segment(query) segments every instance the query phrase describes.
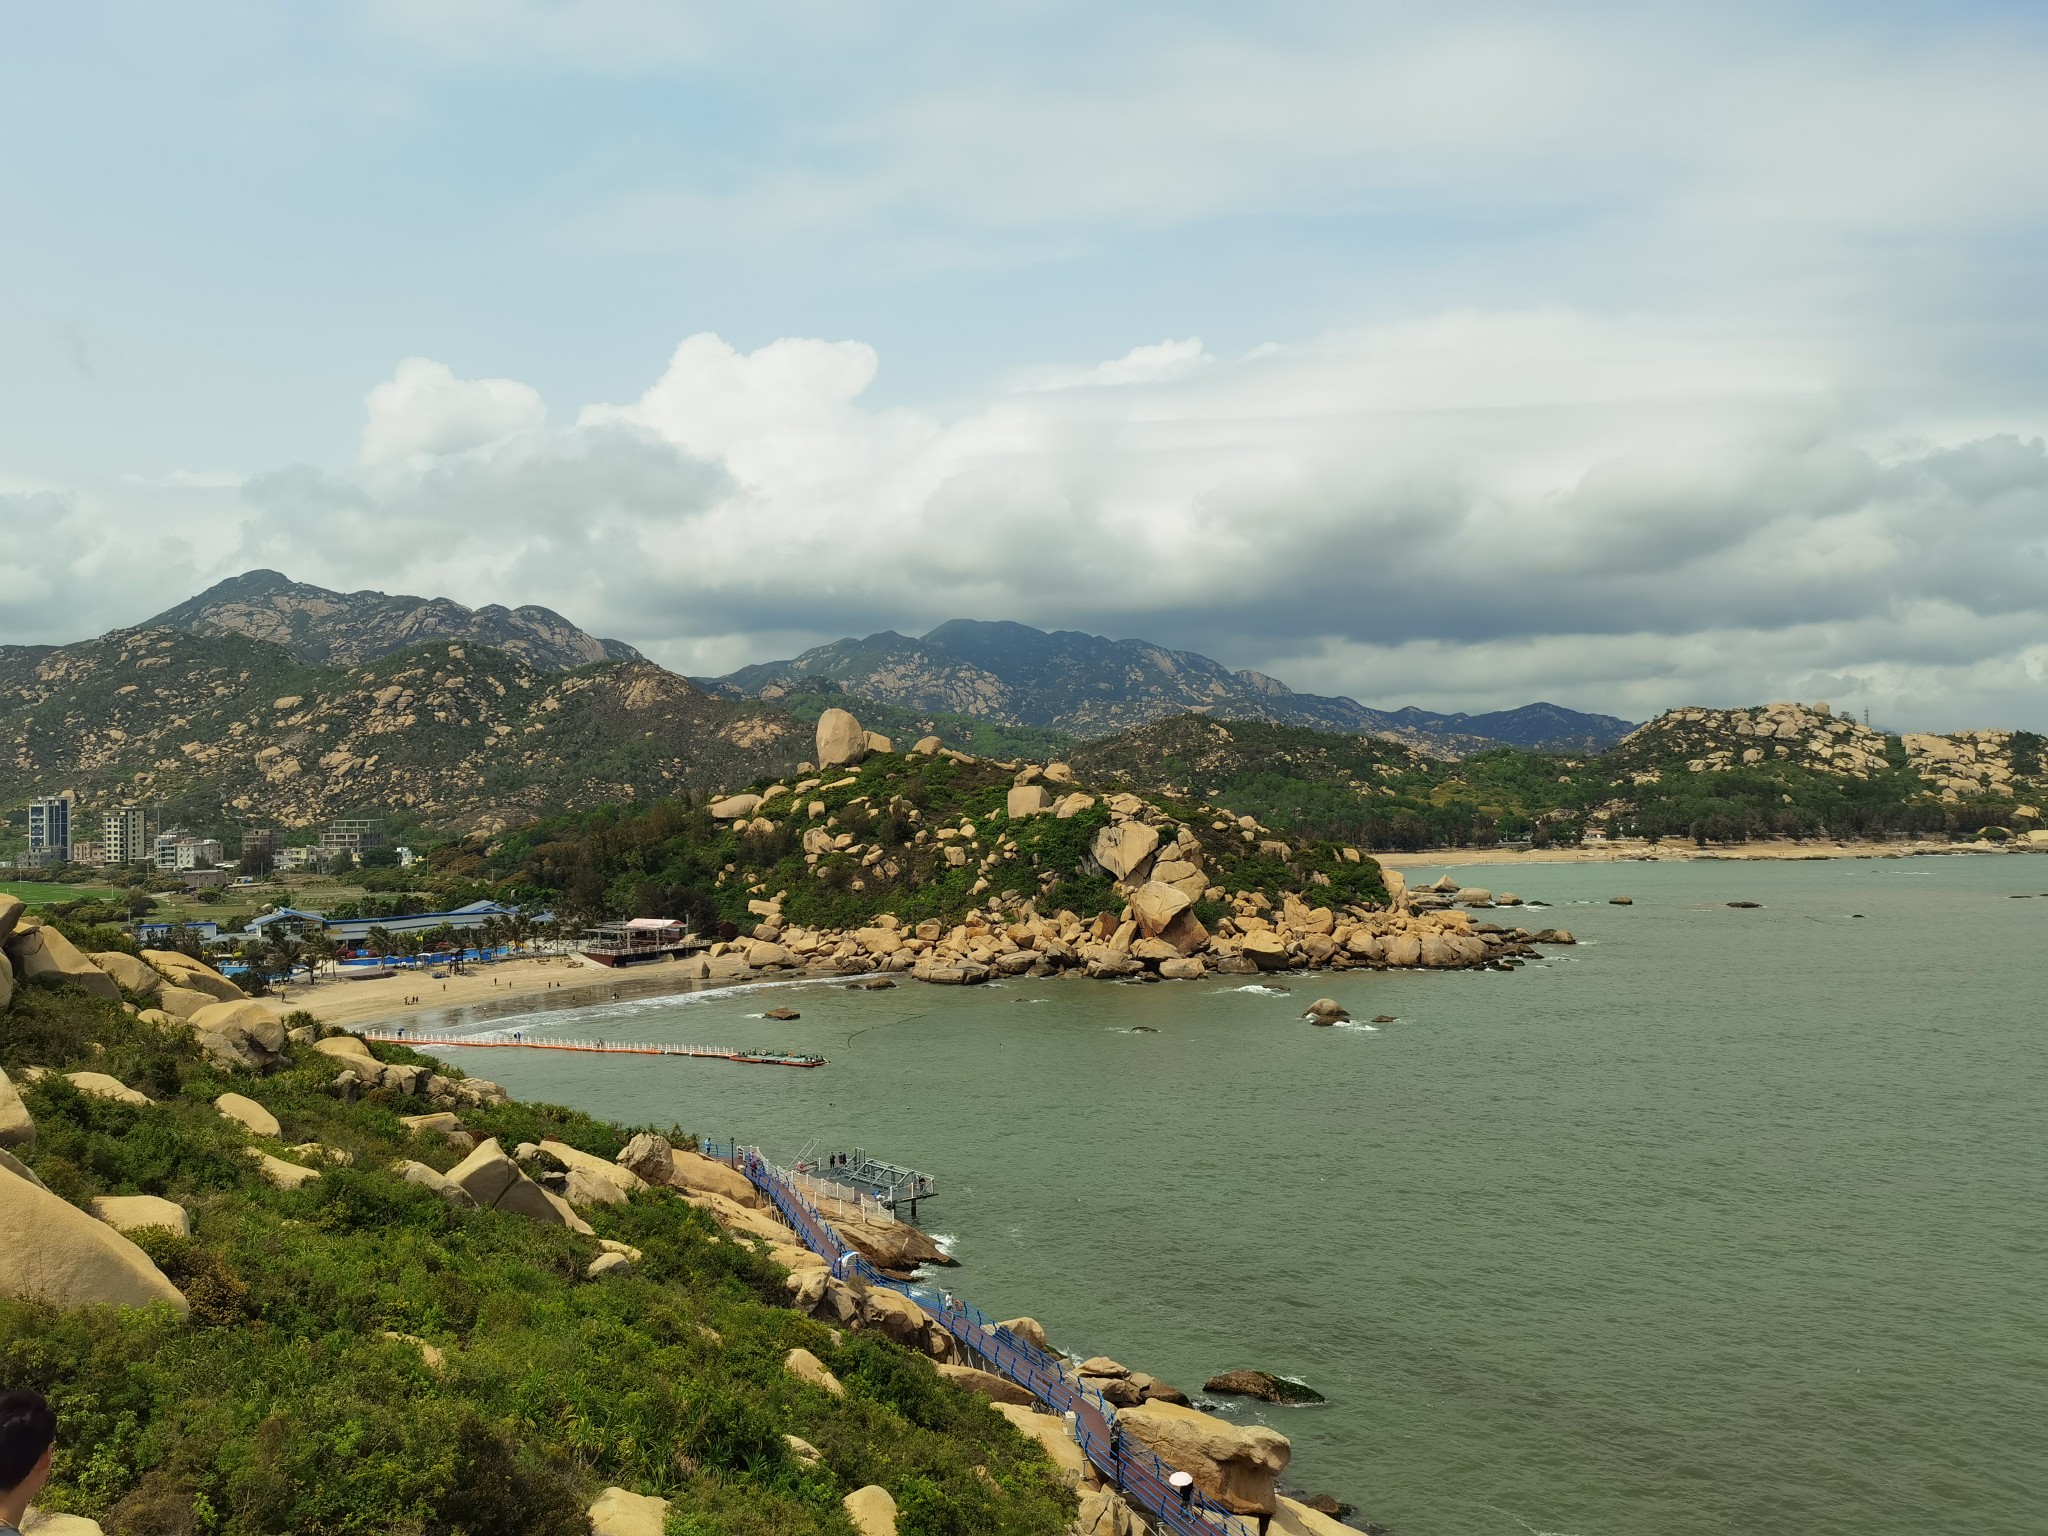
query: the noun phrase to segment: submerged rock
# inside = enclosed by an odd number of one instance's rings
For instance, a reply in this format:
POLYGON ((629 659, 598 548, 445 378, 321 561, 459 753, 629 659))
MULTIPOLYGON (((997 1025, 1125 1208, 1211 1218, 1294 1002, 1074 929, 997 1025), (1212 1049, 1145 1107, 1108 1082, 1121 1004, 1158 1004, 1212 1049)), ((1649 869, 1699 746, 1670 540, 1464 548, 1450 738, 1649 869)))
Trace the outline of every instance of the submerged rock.
POLYGON ((1320 1393, 1304 1385, 1263 1371, 1242 1369, 1224 1373, 1205 1382, 1204 1389, 1211 1392, 1252 1397, 1263 1401, 1281 1404, 1319 1403, 1326 1400, 1320 1393))

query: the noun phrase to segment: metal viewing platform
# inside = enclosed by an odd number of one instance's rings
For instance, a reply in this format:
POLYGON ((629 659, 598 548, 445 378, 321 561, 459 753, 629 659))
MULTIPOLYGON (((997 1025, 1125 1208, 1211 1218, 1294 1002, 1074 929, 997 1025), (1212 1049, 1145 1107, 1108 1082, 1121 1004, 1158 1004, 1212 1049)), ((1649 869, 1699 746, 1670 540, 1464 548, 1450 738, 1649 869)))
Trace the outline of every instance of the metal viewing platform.
POLYGON ((860 1148, 849 1152, 828 1154, 803 1169, 813 1178, 843 1187, 888 1209, 893 1214, 902 1216, 907 1207, 908 1219, 915 1223, 918 1203, 936 1196, 936 1177, 910 1168, 898 1166, 874 1158, 860 1148))

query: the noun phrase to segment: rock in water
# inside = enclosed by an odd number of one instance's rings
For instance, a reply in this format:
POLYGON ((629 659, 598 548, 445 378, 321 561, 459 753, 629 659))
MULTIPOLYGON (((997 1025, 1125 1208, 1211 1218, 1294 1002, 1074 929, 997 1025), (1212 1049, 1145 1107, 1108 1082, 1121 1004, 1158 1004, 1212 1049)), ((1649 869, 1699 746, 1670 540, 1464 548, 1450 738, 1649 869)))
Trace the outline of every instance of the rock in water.
POLYGON ((802 1015, 797 1011, 787 1007, 779 1007, 765 1012, 763 1018, 780 1021, 791 1021, 799 1019, 802 1015))
POLYGON ((1327 1400, 1312 1388, 1262 1371, 1241 1369, 1210 1378, 1203 1386, 1207 1392, 1247 1396, 1268 1402, 1282 1404, 1320 1403, 1327 1400))
POLYGON ((1348 1011, 1334 999, 1324 997, 1312 1002, 1303 1017, 1316 1024, 1326 1026, 1351 1019, 1348 1011))
POLYGON ((1608 904, 1622 906, 1628 906, 1632 905, 1632 898, 1627 896, 1619 896, 1621 897, 1610 898, 1608 904))
POLYGON ((866 734, 855 716, 843 709, 831 708, 822 713, 817 724, 816 739, 817 760, 820 768, 858 765, 865 757, 868 750, 866 734))
POLYGON ((1762 904, 1752 901, 1731 901, 1725 904, 1730 908, 1741 909, 1758 909, 1762 904))
POLYGON ((1385 1024, 1395 1022, 1396 1020, 1395 1016, 1385 1015, 1374 1016, 1373 1024, 1385 1024))

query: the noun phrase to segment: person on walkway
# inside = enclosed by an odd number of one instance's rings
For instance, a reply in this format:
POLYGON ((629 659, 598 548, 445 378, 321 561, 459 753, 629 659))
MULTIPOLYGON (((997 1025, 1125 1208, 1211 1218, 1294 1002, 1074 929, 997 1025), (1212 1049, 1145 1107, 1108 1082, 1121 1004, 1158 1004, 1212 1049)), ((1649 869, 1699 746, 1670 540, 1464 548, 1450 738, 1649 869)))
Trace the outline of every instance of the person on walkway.
POLYGON ((0 1394, 0 1536, 17 1536, 29 1505, 47 1483, 51 1470, 57 1419, 45 1399, 36 1391, 21 1389, 0 1394))

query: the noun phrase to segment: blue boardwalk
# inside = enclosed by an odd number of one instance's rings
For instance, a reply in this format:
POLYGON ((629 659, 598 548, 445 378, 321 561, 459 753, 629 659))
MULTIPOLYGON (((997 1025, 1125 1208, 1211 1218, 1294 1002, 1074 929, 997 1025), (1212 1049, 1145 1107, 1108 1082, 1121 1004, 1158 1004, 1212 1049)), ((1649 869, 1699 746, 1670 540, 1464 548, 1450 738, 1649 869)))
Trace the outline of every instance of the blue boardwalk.
POLYGON ((1059 1415, 1072 1415, 1078 1443, 1103 1480, 1163 1528, 1180 1536, 1257 1536, 1255 1524, 1222 1508, 1195 1489, 1184 1498, 1168 1481, 1175 1471, 1142 1446, 1126 1444, 1116 1427, 1114 1409, 1102 1398, 1061 1372, 1058 1360, 962 1302, 937 1300, 916 1287, 885 1276, 858 1253, 843 1247, 826 1219, 753 1148, 706 1148, 706 1152, 733 1154, 748 1178, 769 1198, 809 1248, 829 1260, 833 1275, 891 1289, 909 1298, 990 1369, 1030 1391, 1040 1404, 1059 1415))

